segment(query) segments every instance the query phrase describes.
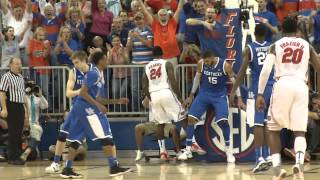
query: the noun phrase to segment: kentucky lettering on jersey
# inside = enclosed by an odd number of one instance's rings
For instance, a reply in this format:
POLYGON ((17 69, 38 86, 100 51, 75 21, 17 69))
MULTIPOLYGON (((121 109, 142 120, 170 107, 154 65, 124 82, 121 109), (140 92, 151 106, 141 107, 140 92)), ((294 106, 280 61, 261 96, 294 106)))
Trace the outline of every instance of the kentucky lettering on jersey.
MULTIPOLYGON (((265 59, 267 55, 268 50, 270 45, 270 43, 266 41, 264 41, 264 42, 260 44, 259 42, 253 42, 249 44, 248 45, 248 46, 250 50, 251 57, 250 60, 250 64, 252 83, 252 89, 254 93, 256 93, 258 89, 258 86, 259 78, 265 59)), ((274 70, 272 70, 271 74, 267 83, 267 85, 273 85, 275 81, 274 78, 274 70)))
POLYGON ((226 82, 228 81, 228 77, 224 70, 224 63, 226 63, 227 62, 220 58, 218 58, 218 60, 217 64, 213 66, 208 66, 210 65, 203 64, 202 70, 202 74, 200 86, 199 93, 206 93, 211 95, 212 96, 222 96, 227 95, 227 91, 226 82))

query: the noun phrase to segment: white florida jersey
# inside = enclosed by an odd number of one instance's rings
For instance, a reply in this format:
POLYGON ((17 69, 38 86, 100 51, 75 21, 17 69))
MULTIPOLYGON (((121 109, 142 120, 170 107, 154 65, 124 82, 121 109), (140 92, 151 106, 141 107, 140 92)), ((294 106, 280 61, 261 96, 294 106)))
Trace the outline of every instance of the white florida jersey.
POLYGON ((275 51, 276 55, 275 66, 275 78, 279 78, 283 76, 293 76, 299 79, 303 80, 307 80, 308 78, 308 68, 310 56, 310 47, 308 42, 301 38, 293 37, 284 37, 279 40, 275 42, 275 51))
POLYGON ((165 66, 167 61, 162 59, 155 59, 147 64, 145 68, 145 71, 149 81, 149 91, 150 93, 156 91, 158 91, 162 89, 169 89, 170 87, 167 73, 166 68, 165 66))

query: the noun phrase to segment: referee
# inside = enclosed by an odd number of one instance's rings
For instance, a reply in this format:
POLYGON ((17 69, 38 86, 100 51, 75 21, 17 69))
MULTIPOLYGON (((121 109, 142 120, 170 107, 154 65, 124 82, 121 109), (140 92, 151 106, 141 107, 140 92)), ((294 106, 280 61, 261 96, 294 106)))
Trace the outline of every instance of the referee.
POLYGON ((26 99, 25 91, 24 80, 21 74, 21 68, 22 66, 20 58, 12 58, 10 61, 10 70, 1 77, 0 86, 0 97, 2 110, 0 114, 3 118, 7 118, 8 130, 8 163, 15 165, 22 165, 25 163, 20 158, 20 154, 22 153, 21 146, 21 141, 23 128, 24 124, 28 125, 27 121, 27 114, 25 114, 25 97, 26 99))

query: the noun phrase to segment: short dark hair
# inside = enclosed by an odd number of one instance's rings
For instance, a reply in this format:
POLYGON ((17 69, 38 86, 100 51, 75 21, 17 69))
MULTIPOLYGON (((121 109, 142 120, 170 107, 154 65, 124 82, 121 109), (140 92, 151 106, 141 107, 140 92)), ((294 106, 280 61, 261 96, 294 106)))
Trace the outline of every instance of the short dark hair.
MULTIPOLYGON (((7 35, 6 37, 6 33, 10 30, 8 29, 13 29, 14 31, 14 27, 10 26, 8 26, 2 29, 2 33, 6 42, 7 41, 9 40, 8 37, 7 35)), ((15 35, 14 38, 13 40, 15 40, 15 35)))
POLYGON ((257 36, 261 37, 265 37, 267 33, 267 30, 265 26, 261 24, 256 24, 255 29, 254 35, 255 34, 257 36))
POLYGON ((293 17, 286 17, 282 24, 282 29, 283 33, 296 33, 297 31, 297 19, 293 17))
POLYGON ((215 54, 214 53, 210 51, 207 51, 203 53, 202 56, 203 59, 208 58, 215 57, 215 54))
POLYGON ((153 56, 156 57, 161 57, 163 54, 162 48, 159 46, 155 46, 153 49, 153 56))
POLYGON ((98 52, 93 53, 91 59, 92 62, 96 65, 98 65, 99 61, 103 59, 105 56, 106 55, 102 52, 100 51, 96 51, 98 52))
POLYGON ((74 60, 75 59, 79 59, 81 61, 87 61, 88 57, 86 52, 82 51, 78 51, 74 52, 71 56, 70 59, 74 60))

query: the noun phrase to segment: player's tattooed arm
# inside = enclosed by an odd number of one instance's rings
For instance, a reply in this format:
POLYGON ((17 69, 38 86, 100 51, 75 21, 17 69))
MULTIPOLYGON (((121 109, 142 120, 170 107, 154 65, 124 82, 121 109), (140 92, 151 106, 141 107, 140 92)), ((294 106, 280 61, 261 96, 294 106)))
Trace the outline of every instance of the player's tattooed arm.
POLYGON ((104 113, 108 113, 106 112, 108 111, 106 107, 96 100, 90 96, 88 92, 89 90, 87 86, 86 85, 82 85, 82 86, 80 90, 80 96, 83 98, 89 103, 98 107, 99 110, 104 113))
POLYGON ((320 72, 320 56, 318 55, 313 47, 313 46, 310 45, 310 60, 313 66, 317 72, 320 72))

